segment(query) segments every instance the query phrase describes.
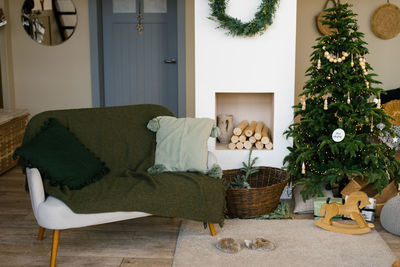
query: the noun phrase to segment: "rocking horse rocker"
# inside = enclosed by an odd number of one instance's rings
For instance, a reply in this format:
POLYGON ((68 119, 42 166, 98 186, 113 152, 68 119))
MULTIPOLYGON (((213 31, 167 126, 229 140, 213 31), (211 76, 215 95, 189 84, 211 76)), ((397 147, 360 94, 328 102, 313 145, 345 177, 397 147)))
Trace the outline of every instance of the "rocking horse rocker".
POLYGON ((374 224, 366 222, 360 211, 363 208, 370 204, 369 199, 366 193, 359 191, 350 194, 345 204, 332 203, 328 204, 322 204, 320 212, 320 216, 326 216, 316 221, 315 220, 315 224, 323 229, 335 232, 347 234, 364 234, 370 232, 373 227, 374 229, 374 224), (333 216, 334 217, 338 215, 344 215, 349 217, 358 224, 345 224, 333 221, 332 220, 333 216))

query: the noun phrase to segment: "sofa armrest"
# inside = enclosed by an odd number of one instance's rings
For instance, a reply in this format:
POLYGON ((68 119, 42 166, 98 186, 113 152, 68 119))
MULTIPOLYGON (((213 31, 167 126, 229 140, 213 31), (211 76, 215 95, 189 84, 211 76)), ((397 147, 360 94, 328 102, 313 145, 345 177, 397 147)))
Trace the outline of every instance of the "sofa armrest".
POLYGON ((26 168, 27 179, 28 183, 31 201, 32 207, 35 215, 36 217, 39 205, 45 201, 45 196, 43 184, 41 175, 37 168, 26 168))
POLYGON ((212 153, 213 152, 208 151, 207 169, 211 169, 213 165, 218 163, 217 160, 216 156, 212 153))

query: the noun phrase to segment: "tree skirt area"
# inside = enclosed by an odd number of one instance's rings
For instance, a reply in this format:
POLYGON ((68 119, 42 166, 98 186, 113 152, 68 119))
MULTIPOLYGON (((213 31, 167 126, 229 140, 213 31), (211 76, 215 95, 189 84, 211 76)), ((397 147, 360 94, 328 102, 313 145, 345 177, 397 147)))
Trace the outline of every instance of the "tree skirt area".
POLYGON ((204 230, 201 223, 192 221, 184 221, 181 226, 174 258, 174 267, 187 266, 278 266, 282 267, 287 266, 349 266, 353 267, 360 266, 364 267, 371 266, 390 267, 396 258, 379 234, 374 230, 370 233, 362 235, 348 235, 326 231, 315 226, 313 220, 226 220, 223 229, 216 225, 217 237, 212 237, 209 232, 204 230), (276 249, 272 251, 256 251, 245 248, 235 254, 227 254, 214 247, 220 238, 232 237, 243 244, 245 239, 252 240, 260 236, 268 239, 276 244, 276 249))

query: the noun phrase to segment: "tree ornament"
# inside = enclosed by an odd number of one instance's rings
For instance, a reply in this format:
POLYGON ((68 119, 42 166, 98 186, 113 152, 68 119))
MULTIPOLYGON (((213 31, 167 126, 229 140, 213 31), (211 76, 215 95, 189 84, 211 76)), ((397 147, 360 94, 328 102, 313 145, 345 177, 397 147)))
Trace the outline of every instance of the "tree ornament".
POLYGON ((391 180, 390 177, 390 175, 388 171, 386 169, 386 175, 388 176, 389 180, 391 180))
POLYGON ((302 110, 306 110, 306 97, 304 96, 302 96, 300 100, 302 105, 302 110))
POLYGON ((247 22, 243 22, 236 18, 229 16, 226 12, 227 0, 209 0, 209 5, 211 9, 211 15, 210 19, 215 21, 219 23, 219 28, 223 28, 227 30, 229 35, 236 36, 244 36, 251 37, 257 34, 261 34, 267 29, 267 25, 272 25, 274 15, 278 6, 279 0, 262 0, 260 5, 254 17, 251 21, 247 22))
POLYGON ((302 169, 301 173, 304 174, 306 173, 306 167, 304 161, 302 164, 302 169))
POLYGON ((371 118, 371 124, 370 128, 372 128, 370 130, 372 133, 374 128, 373 115, 371 118))
POLYGON ((331 94, 326 94, 328 95, 324 95, 322 98, 324 99, 324 110, 328 110, 328 98, 332 96, 331 94))
POLYGON ((335 130, 334 130, 332 134, 332 137, 333 141, 338 143, 339 142, 343 141, 345 137, 345 131, 343 129, 339 128, 335 130))
POLYGON ((317 69, 320 70, 321 68, 321 61, 319 57, 317 64, 317 69))
POLYGON ((324 57, 332 63, 340 63, 344 61, 349 55, 350 54, 346 52, 342 52, 341 54, 343 56, 340 56, 340 54, 336 55, 332 54, 327 51, 324 52, 324 57))
POLYGON ((368 89, 370 88, 370 83, 366 80, 365 79, 365 84, 368 89))
POLYGON ((353 53, 352 55, 351 53, 351 67, 355 67, 354 66, 353 53))
POLYGON ((362 57, 359 58, 359 63, 363 71, 363 73, 365 76, 368 75, 368 71, 366 69, 366 60, 364 56, 364 58, 362 57))
POLYGON ((347 104, 350 104, 351 102, 350 95, 350 91, 348 91, 347 98, 347 104))

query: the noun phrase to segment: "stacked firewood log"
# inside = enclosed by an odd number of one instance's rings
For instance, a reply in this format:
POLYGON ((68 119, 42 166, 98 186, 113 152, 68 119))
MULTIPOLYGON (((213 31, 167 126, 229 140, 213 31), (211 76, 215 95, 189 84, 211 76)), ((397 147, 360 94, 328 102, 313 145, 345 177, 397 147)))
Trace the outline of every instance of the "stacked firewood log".
POLYGON ((250 149, 254 146, 256 149, 260 150, 264 148, 268 150, 273 150, 273 144, 271 138, 269 134, 269 128, 261 121, 253 121, 249 124, 247 120, 241 122, 234 128, 232 137, 231 138, 231 143, 229 143, 228 148, 232 150, 237 149, 241 150, 244 149, 250 149))

